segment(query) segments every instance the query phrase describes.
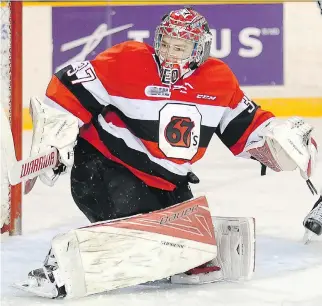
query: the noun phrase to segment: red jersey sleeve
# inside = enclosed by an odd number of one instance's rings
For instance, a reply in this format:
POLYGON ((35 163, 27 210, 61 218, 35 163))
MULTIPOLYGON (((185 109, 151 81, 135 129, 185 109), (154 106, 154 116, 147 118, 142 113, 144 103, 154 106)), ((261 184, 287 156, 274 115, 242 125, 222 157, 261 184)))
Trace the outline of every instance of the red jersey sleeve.
POLYGON ((271 112, 263 110, 257 104, 244 94, 244 93, 240 88, 237 79, 233 75, 233 80, 235 83, 235 90, 228 106, 224 113, 216 132, 216 133, 221 140, 230 150, 234 155, 238 155, 243 151, 248 140, 255 131, 259 127, 274 116, 271 112))

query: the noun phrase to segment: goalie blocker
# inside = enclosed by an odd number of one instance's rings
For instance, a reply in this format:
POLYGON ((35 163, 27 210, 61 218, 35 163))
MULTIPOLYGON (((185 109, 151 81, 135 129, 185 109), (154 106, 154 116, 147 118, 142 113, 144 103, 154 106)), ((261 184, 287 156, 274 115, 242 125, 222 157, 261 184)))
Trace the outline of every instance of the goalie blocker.
POLYGON ((211 217, 206 198, 201 197, 184 202, 163 210, 112 221, 95 223, 89 226, 73 230, 67 233, 56 236, 52 242, 52 247, 46 259, 42 268, 30 271, 28 281, 13 285, 18 288, 44 297, 53 298, 62 297, 75 298, 152 281, 168 278, 174 283, 198 284, 223 280, 237 280, 250 279, 254 271, 255 233, 254 218, 235 218, 211 217))

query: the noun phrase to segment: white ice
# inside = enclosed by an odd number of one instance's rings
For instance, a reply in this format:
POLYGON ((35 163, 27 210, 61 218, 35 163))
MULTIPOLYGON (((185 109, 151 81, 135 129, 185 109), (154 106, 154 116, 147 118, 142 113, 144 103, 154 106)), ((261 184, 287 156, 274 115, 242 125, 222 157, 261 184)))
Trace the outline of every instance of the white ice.
MULTIPOLYGON (((251 216, 256 218, 257 236, 256 271, 253 280, 243 283, 219 283, 196 286, 177 286, 157 282, 151 285, 143 285, 92 296, 77 300, 47 300, 15 289, 10 286, 13 282, 24 280, 31 269, 40 267, 50 245, 51 238, 56 234, 88 223, 73 202, 70 193, 68 176, 61 177, 54 188, 50 188, 38 182, 30 195, 23 197, 23 236, 5 238, 1 245, 1 305, 45 306, 43 305, 118 306, 126 305, 136 306, 147 305, 186 306, 190 305, 215 306, 269 306, 273 305, 286 306, 322 306, 322 237, 317 237, 308 245, 303 245, 301 240, 304 232, 302 221, 314 204, 315 200, 298 172, 274 173, 269 170, 266 176, 260 177, 260 166, 256 162, 234 157, 217 139, 213 139, 210 147, 204 159, 195 165, 195 173, 201 178, 201 184, 192 187, 196 195, 206 195, 214 216, 251 216)), ((322 144, 322 118, 310 119, 315 128, 315 135, 318 143, 322 144)), ((318 187, 322 188, 322 161, 312 179, 318 187)), ((28 156, 31 138, 31 132, 24 132, 24 155, 28 156)))

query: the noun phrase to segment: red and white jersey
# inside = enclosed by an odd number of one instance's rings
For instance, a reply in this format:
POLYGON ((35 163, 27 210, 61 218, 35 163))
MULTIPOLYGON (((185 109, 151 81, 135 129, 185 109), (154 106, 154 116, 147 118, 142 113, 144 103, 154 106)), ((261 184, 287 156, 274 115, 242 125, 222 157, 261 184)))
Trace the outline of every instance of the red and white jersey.
POLYGON ((246 97, 239 87, 238 81, 227 65, 218 59, 210 58, 194 72, 170 86, 162 84, 159 75, 158 66, 155 60, 153 48, 144 43, 129 41, 115 46, 100 54, 93 60, 68 65, 53 76, 47 88, 45 102, 68 111, 80 119, 81 125, 80 136, 89 142, 108 158, 127 167, 131 172, 150 186, 166 190, 173 190, 177 184, 186 180, 187 173, 191 171, 191 165, 203 156, 213 135, 217 135, 233 154, 238 155, 242 153, 247 142, 257 141, 255 130, 273 116, 270 112, 262 110, 253 102, 246 97))

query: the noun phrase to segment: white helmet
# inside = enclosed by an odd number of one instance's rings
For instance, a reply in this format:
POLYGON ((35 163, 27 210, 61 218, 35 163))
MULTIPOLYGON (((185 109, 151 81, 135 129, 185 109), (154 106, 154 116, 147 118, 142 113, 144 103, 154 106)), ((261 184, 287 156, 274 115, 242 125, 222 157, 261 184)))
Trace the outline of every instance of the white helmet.
POLYGON ((208 24, 205 18, 191 8, 185 8, 183 9, 175 10, 164 16, 161 23, 156 29, 154 43, 154 47, 160 70, 161 81, 166 84, 172 84, 189 72, 191 72, 205 62, 209 56, 212 39, 208 24), (168 49, 178 45, 173 53, 175 54, 174 57, 168 49))

